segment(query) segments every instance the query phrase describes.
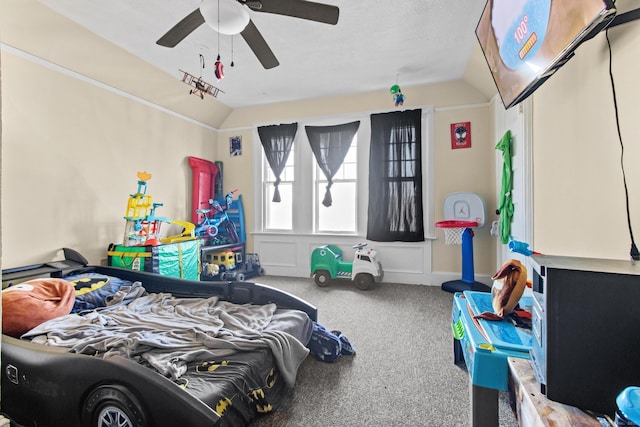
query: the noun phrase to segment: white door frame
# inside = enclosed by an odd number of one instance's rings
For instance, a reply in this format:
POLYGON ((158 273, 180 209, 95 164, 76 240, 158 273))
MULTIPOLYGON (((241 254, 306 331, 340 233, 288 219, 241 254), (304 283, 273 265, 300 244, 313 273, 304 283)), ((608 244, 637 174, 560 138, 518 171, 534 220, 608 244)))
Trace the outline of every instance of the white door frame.
MULTIPOLYGON (((535 246, 533 240, 533 151, 532 147, 533 135, 533 102, 530 98, 508 110, 504 109, 503 105, 498 97, 494 97, 493 102, 494 107, 495 131, 496 143, 508 129, 512 134, 512 158, 513 184, 512 197, 514 205, 514 215, 512 221, 512 235, 514 239, 530 244, 529 248, 533 250, 535 246)), ((531 280, 531 269, 529 257, 510 251, 507 245, 501 243, 499 236, 495 236, 498 240, 497 249, 497 270, 507 259, 519 259, 527 268, 529 277, 531 280)), ((496 193, 498 202, 500 197, 502 174, 502 152, 496 150, 496 193)))

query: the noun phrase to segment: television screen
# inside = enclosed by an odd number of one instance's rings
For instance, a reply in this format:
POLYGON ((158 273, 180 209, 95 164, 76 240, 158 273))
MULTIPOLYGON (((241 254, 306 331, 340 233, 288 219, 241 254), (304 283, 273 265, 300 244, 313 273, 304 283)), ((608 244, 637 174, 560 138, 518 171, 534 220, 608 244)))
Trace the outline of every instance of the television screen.
POLYGON ((507 109, 523 100, 527 97, 570 58, 579 44, 595 35, 608 25, 615 16, 616 11, 610 0, 488 0, 476 29, 476 35, 481 47, 504 105, 507 109))

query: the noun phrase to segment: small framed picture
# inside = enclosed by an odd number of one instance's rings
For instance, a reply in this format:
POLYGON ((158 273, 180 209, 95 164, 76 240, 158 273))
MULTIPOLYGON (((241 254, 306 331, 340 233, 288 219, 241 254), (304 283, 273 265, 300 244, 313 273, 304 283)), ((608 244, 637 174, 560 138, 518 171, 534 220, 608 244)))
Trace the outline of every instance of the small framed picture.
POLYGON ((230 154, 232 157, 235 156, 241 156, 242 154, 242 145, 241 147, 242 141, 242 137, 240 136, 234 136, 229 138, 230 146, 230 154))
POLYGON ((461 123, 455 123, 451 124, 451 149, 467 148, 471 148, 471 126, 470 122, 463 122, 461 123))

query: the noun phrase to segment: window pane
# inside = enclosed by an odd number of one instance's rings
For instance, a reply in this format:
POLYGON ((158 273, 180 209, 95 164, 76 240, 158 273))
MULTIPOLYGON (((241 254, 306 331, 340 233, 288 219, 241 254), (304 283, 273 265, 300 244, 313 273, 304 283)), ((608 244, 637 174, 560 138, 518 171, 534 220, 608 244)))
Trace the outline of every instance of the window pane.
MULTIPOLYGON (((295 143, 293 143, 285 166, 279 178, 283 181, 294 181, 294 161, 295 143)), ((264 181, 274 182, 276 178, 263 152, 263 159, 266 176, 264 181)))
MULTIPOLYGON (((294 173, 294 165, 293 161, 290 156, 285 167, 282 172, 280 178, 283 181, 293 181, 294 173)), ((266 181, 275 182, 275 175, 265 160, 266 176, 266 181)))
POLYGON ((317 194, 319 195, 318 208, 318 231, 325 232, 331 231, 340 232, 356 232, 356 182, 338 182, 334 183, 331 189, 332 201, 332 206, 327 208, 321 204, 326 190, 326 183, 317 183, 317 194))
POLYGON ((266 184, 265 193, 266 197, 265 202, 265 210, 266 216, 265 227, 272 230, 276 229, 281 230, 292 230, 292 214, 293 198, 292 183, 283 182, 278 186, 281 197, 281 202, 277 203, 272 202, 275 188, 272 183, 266 184))
POLYGON ((353 180, 357 179, 357 164, 355 163, 348 164, 344 163, 342 167, 344 180, 345 179, 349 179, 353 180))
POLYGON ((344 163, 355 163, 357 160, 357 133, 353 140, 349 150, 346 155, 345 158, 344 163))

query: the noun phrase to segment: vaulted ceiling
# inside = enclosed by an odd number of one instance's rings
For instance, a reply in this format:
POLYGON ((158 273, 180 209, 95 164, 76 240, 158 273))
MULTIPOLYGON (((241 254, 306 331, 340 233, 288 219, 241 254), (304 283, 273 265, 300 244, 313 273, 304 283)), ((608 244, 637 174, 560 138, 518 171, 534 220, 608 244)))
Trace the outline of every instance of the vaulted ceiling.
MULTIPOLYGON (((347 95, 388 89, 396 83, 402 87, 451 81, 461 79, 470 62, 476 62, 491 85, 491 79, 477 44, 474 31, 485 2, 474 0, 448 2, 440 0, 368 1, 328 0, 324 3, 339 8, 338 23, 333 25, 248 9, 250 18, 266 41, 279 63, 275 68, 265 69, 241 36, 220 35, 206 24, 201 25, 173 48, 157 45, 156 41, 179 21, 199 7, 199 0, 0 0, 0 35, 3 49, 64 70, 185 115, 200 122, 216 126, 234 109, 289 101, 347 95), (207 96, 203 102, 187 95, 189 90, 181 81, 183 74, 180 70, 188 72, 221 90, 216 99, 207 96), (219 54, 224 67, 224 79, 218 80, 214 74, 216 58, 219 54)), ((283 0, 263 0, 279 4, 283 0)))
POLYGON ((201 25, 174 48, 159 46, 155 42, 176 23, 199 7, 200 0, 40 0, 43 4, 177 78, 183 76, 178 70, 184 70, 214 85, 223 91, 218 97, 221 102, 233 108, 251 105, 339 95, 387 88, 396 83, 405 86, 454 80, 462 77, 476 40, 474 30, 485 2, 475 0, 459 0, 455 1, 429 0, 394 1, 382 0, 353 1, 349 0, 325 0, 340 9, 338 23, 331 25, 274 14, 249 10, 250 17, 281 64, 273 69, 264 69, 241 36, 220 35, 207 25, 201 25), (224 66, 224 78, 218 82, 213 72, 218 53, 224 66))

